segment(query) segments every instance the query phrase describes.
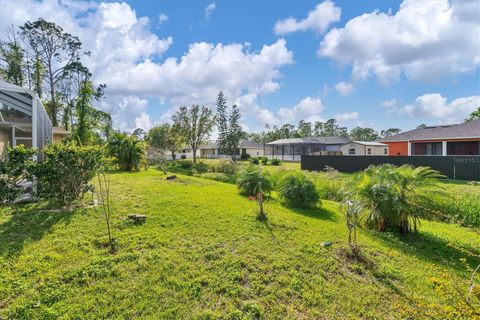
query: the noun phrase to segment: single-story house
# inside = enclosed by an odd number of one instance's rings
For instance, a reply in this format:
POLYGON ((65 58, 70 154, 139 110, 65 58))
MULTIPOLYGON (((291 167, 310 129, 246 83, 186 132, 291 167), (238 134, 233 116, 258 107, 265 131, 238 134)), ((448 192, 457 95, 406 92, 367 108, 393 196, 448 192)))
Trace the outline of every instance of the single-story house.
MULTIPOLYGON (((252 157, 259 157, 264 155, 264 145, 262 144, 247 140, 240 140, 239 147, 236 154, 240 157, 241 154, 248 154, 252 157)), ((218 143, 209 143, 211 144, 204 145, 199 147, 200 155, 201 158, 229 158, 230 156, 226 154, 219 148, 218 143)))
POLYGON ((480 119, 457 124, 433 126, 424 127, 400 133, 380 140, 381 142, 389 145, 389 155, 394 156, 427 155, 438 155, 442 156, 455 155, 480 155, 480 119))
POLYGON ((34 91, 18 86, 0 80, 0 157, 2 157, 5 149, 8 145, 13 146, 21 144, 29 147, 40 148, 52 142, 53 138, 52 125, 48 116, 40 100, 34 91))
POLYGON ((62 143, 63 140, 71 135, 71 132, 62 128, 58 127, 53 127, 52 130, 53 138, 52 142, 56 144, 58 143, 62 143))
POLYGON ((352 141, 341 146, 342 155, 364 155, 381 156, 385 156, 389 155, 389 145, 384 143, 376 142, 352 141))
POLYGON ((265 145, 265 156, 290 161, 300 161, 302 155, 341 155, 341 146, 351 141, 350 139, 336 136, 331 136, 329 137, 319 137, 299 138, 281 139, 270 142, 265 145))

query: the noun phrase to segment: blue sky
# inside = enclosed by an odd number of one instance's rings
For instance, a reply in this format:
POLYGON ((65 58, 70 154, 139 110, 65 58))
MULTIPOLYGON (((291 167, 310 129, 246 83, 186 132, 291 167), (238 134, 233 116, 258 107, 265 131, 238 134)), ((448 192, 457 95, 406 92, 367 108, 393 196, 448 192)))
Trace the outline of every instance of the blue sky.
POLYGON ((244 126, 250 130, 262 130, 266 123, 280 125, 285 122, 296 123, 301 119, 324 120, 334 117, 350 128, 357 126, 371 126, 378 130, 393 127, 409 130, 421 123, 434 124, 460 121, 480 104, 480 2, 476 0, 374 1, 225 1, 129 1, 125 2, 55 1, 27 0, 20 2, 0 0, 3 5, 0 21, 17 24, 42 14, 45 18, 55 21, 71 33, 78 34, 93 56, 84 62, 94 71, 96 82, 107 83, 107 97, 100 106, 113 114, 117 126, 125 130, 131 130, 138 126, 148 128, 169 118, 179 105, 197 103, 212 106, 217 90, 224 89, 231 103, 241 105, 244 126))

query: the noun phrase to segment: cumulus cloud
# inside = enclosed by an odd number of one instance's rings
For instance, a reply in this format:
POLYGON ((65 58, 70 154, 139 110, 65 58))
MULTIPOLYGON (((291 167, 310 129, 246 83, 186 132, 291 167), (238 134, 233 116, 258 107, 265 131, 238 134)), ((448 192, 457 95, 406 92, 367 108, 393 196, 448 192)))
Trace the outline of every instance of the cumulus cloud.
POLYGON ((307 17, 301 20, 298 20, 292 17, 282 20, 277 21, 275 25, 274 30, 277 35, 283 35, 294 32, 311 30, 317 33, 322 33, 326 31, 331 24, 340 21, 341 9, 335 5, 332 1, 328 0, 317 5, 315 9, 309 12, 307 17))
POLYGON ((353 84, 345 82, 338 82, 334 87, 334 88, 339 94, 343 96, 347 96, 351 94, 355 89, 353 85, 353 84))
POLYGON ((357 112, 346 112, 348 113, 335 114, 334 117, 336 120, 341 121, 349 121, 357 119, 359 117, 359 113, 357 112))
MULTIPOLYGON (((166 108, 161 120, 167 120, 178 105, 195 103, 210 105, 214 104, 217 93, 222 89, 233 101, 242 96, 252 94, 258 97, 278 90, 281 76, 281 68, 294 62, 292 52, 287 49, 285 40, 280 39, 257 50, 252 50, 250 44, 215 44, 203 42, 193 43, 181 57, 166 57, 166 53, 173 42, 172 36, 161 37, 151 31, 151 21, 146 17, 141 17, 126 3, 99 3, 84 1, 44 1, 24 0, 20 7, 16 2, 0 0, 0 28, 9 25, 21 25, 29 20, 33 21, 40 17, 50 21, 54 21, 68 32, 79 36, 86 50, 92 51, 91 57, 83 57, 83 62, 92 70, 94 83, 107 83, 106 97, 99 105, 103 110, 111 112, 115 125, 123 130, 131 130, 138 126, 146 128, 155 122, 147 116, 152 107, 147 110, 149 103, 160 101, 162 105, 155 103, 160 108, 166 108)), ((160 15, 155 23, 166 19, 166 15, 160 15)), ((210 13, 215 7, 213 2, 209 7, 210 13)))
POLYGON ((412 118, 436 118, 441 119, 441 121, 445 123, 462 122, 469 114, 480 106, 480 96, 460 97, 448 103, 447 99, 438 93, 430 93, 417 97, 414 103, 405 106, 397 111, 398 113, 405 114, 412 118))
POLYGON ((394 14, 377 11, 366 13, 349 20, 343 28, 334 28, 327 33, 320 45, 318 52, 319 57, 328 57, 340 65, 351 65, 354 79, 365 79, 374 75, 382 83, 386 84, 396 80, 403 74, 408 78, 420 81, 432 81, 442 76, 467 72, 476 68, 480 63, 480 25, 478 21, 480 10, 477 0, 449 0, 426 1, 404 0, 398 11, 394 14))
POLYGON ((214 102, 217 93, 223 89, 229 97, 238 97, 246 91, 254 92, 258 91, 267 92, 278 88, 278 84, 274 80, 280 76, 280 67, 293 63, 293 54, 287 49, 285 40, 281 39, 271 45, 266 45, 258 52, 250 52, 246 46, 241 44, 232 44, 226 45, 201 42, 190 45, 189 50, 180 59, 168 58, 162 63, 157 63, 150 60, 135 64, 122 62, 110 64, 108 70, 99 77, 103 81, 108 81, 110 89, 116 93, 132 93, 150 95, 169 100, 175 105, 190 103, 208 104, 214 102))
POLYGON ((216 8, 216 4, 215 3, 211 3, 204 9, 204 13, 205 19, 207 22, 210 21, 211 16, 213 12, 216 8))

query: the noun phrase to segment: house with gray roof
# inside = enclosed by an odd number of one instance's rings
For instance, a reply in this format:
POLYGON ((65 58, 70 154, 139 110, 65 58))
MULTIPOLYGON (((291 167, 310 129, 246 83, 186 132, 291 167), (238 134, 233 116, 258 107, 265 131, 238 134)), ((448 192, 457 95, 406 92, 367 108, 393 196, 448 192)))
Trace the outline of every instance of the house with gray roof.
MULTIPOLYGON (((240 157, 243 154, 248 154, 252 157, 259 157, 264 156, 264 145, 262 144, 247 140, 240 140, 239 147, 236 154, 240 157)), ((201 158, 230 158, 230 155, 226 155, 219 147, 218 143, 208 143, 210 144, 203 145, 199 147, 200 155, 201 158)))
POLYGON ((457 124, 447 125, 429 126, 400 133, 399 134, 383 138, 379 142, 384 143, 389 145, 389 155, 394 156, 435 155, 446 156, 453 155, 457 156, 462 155, 480 155, 480 119, 457 124))
POLYGON ((270 142, 265 145, 265 156, 273 158, 278 158, 282 160, 293 161, 300 161, 302 155, 341 155, 341 146, 351 141, 350 139, 337 136, 329 136, 325 137, 317 137, 299 138, 281 139, 270 142))

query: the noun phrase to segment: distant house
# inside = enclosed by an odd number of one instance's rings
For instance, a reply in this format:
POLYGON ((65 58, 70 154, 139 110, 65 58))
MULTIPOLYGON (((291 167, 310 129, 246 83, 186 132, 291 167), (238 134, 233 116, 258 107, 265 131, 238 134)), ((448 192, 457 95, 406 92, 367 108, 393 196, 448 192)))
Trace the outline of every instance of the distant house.
POLYGON ((331 136, 329 137, 319 137, 299 138, 281 139, 270 142, 265 145, 265 156, 290 161, 300 161, 302 155, 341 155, 341 146, 351 141, 350 139, 336 136, 331 136))
MULTIPOLYGON (((248 154, 252 157, 258 157, 264 155, 264 145, 262 144, 247 140, 240 140, 239 147, 237 154, 240 158, 241 154, 248 154)), ((228 158, 231 156, 224 153, 219 147, 217 143, 213 143, 205 145, 199 147, 200 155, 201 158, 228 158)))
POLYGON ((376 142, 352 141, 341 146, 342 155, 363 155, 380 156, 384 156, 389 155, 389 145, 387 144, 376 142))
POLYGON ((52 130, 53 138, 52 142, 56 144, 57 143, 61 143, 63 140, 71 135, 71 132, 62 128, 57 127, 53 127, 52 130))
POLYGON ((389 155, 393 156, 428 155, 438 155, 442 156, 455 155, 480 155, 480 120, 475 120, 464 123, 448 125, 431 126, 412 130, 400 133, 380 140, 381 142, 389 145, 389 155))
POLYGON ((52 130, 52 125, 48 116, 40 100, 34 91, 18 86, 0 80, 0 156, 1 158, 7 146, 14 146, 22 144, 28 147, 40 148, 52 142, 53 137, 52 130))

